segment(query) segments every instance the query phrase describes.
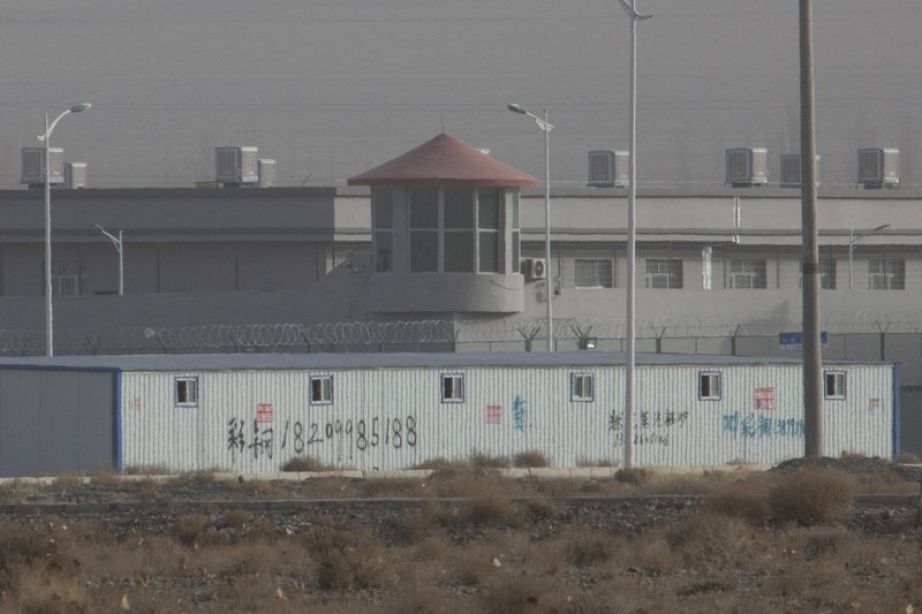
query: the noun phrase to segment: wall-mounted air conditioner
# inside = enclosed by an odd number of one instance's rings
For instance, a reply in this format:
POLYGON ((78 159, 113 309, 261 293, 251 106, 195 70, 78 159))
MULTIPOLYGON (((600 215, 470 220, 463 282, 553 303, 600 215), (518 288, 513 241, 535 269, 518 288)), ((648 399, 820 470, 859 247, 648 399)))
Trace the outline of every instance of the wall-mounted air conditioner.
POLYGON ((726 183, 734 187, 753 187, 766 185, 768 181, 767 162, 767 150, 763 148, 734 148, 726 150, 726 183))
POLYGON ((228 147, 215 147, 216 181, 230 187, 245 185, 255 185, 259 183, 258 160, 258 148, 247 146, 232 146, 228 147))
MULTIPOLYGON (((787 154, 781 156, 781 188, 800 188, 802 183, 801 155, 797 154, 787 154)), ((819 164, 821 159, 819 155, 816 156, 817 165, 816 170, 816 185, 820 186, 819 175, 819 164)))
POLYGON ((858 184, 870 189, 885 187, 894 187, 900 184, 900 150, 892 148, 863 148, 858 150, 858 171, 857 178, 858 184))
POLYGON ((629 180, 629 152, 623 151, 600 150, 588 152, 588 171, 589 175, 588 186, 593 187, 612 187, 623 188, 628 186, 629 180))
MULTIPOLYGON (((45 180, 45 147, 22 147, 21 152, 21 178, 20 183, 35 187, 43 187, 45 180)), ((63 149, 53 147, 49 149, 50 166, 49 183, 53 185, 64 184, 63 149)))
POLYGON ((274 184, 276 177, 276 172, 277 168, 276 164, 276 160, 263 158, 258 160, 258 184, 260 188, 266 188, 270 187, 274 184))
POLYGON ((84 162, 68 162, 64 164, 64 189, 82 189, 87 187, 87 164, 84 162))
POLYGON ((525 277, 527 281, 532 281, 547 279, 547 264, 545 259, 539 258, 526 258, 522 260, 522 273, 525 277))

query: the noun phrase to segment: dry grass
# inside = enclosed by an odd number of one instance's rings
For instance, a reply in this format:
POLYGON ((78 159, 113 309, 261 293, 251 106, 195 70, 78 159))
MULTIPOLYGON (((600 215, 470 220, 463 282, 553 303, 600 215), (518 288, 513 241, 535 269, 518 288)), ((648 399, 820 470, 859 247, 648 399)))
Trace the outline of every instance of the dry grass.
POLYGON ((579 457, 576 462, 576 466, 582 468, 613 468, 618 466, 618 463, 611 459, 592 459, 584 457, 579 457))
POLYGON ((621 483, 639 487, 648 483, 653 473, 647 469, 641 468, 622 468, 615 472, 614 477, 615 481, 621 483))
POLYGON ((897 463, 908 464, 918 464, 922 463, 922 459, 918 456, 910 452, 901 452, 897 459, 897 463))
POLYGON ((768 494, 768 504, 774 521, 781 524, 793 522, 806 526, 833 521, 842 517, 851 505, 854 485, 847 475, 833 471, 816 468, 811 468, 784 476, 771 489, 768 494))
POLYGON ((551 464, 547 456, 541 452, 536 450, 530 450, 521 452, 514 455, 512 463, 514 467, 521 468, 536 468, 549 467, 551 464))
POLYGON ((290 459, 281 466, 281 471, 288 472, 324 472, 336 469, 335 467, 324 463, 314 456, 298 456, 290 459))
POLYGON ((483 469, 486 468, 491 468, 495 469, 500 468, 506 468, 510 467, 510 459, 505 456, 495 456, 477 452, 470 454, 469 462, 472 467, 483 469))
POLYGON ((202 533, 207 525, 209 520, 207 516, 203 514, 190 514, 178 518, 174 526, 174 536, 184 545, 191 546, 202 533))

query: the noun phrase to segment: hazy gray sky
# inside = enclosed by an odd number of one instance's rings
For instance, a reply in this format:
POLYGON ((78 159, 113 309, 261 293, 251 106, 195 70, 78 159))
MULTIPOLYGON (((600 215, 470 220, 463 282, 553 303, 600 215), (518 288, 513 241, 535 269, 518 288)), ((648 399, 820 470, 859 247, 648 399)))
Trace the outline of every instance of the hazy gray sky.
MULTIPOLYGON (((55 113, 75 102, 91 100, 96 108, 61 125, 54 136, 68 159, 87 161, 94 186, 176 186, 213 178, 213 146, 228 144, 258 145, 262 156, 277 158, 281 185, 331 185, 433 137, 442 129, 534 175, 543 173, 542 135, 533 124, 504 110, 511 100, 537 110, 547 105, 558 128, 552 135, 552 172, 555 180, 584 184, 587 150, 627 148, 628 23, 616 0, 50 0, 2 0, 0 16, 0 187, 15 187, 19 176, 19 147, 34 144, 45 110, 55 113)), ((639 171, 646 184, 711 187, 722 182, 725 146, 768 146, 772 173, 777 176, 778 155, 798 150, 797 0, 640 0, 641 9, 656 16, 640 26, 640 113, 639 171)), ((824 184, 853 184, 856 148, 887 145, 904 149, 904 179, 922 183, 922 144, 914 135, 922 118, 922 3, 917 0, 815 0, 818 65, 819 136, 824 184)))

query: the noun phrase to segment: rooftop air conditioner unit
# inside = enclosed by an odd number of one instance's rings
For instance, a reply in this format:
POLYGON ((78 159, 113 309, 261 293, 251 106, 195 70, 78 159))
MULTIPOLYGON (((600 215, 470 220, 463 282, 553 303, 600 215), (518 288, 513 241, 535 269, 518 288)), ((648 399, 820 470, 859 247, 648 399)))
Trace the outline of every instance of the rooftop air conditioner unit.
POLYGON ((628 186, 629 180, 629 152, 621 151, 600 150, 589 152, 589 177, 588 186, 593 187, 614 187, 623 188, 628 186))
POLYGON ((899 172, 900 160, 900 150, 891 148, 864 148, 858 150, 858 184, 868 189, 897 186, 900 182, 899 172))
POLYGON ((547 267, 546 260, 541 258, 526 258, 522 260, 522 272, 527 281, 534 281, 546 279, 547 275, 547 267))
POLYGON ((258 159, 258 177, 259 175, 258 186, 261 188, 266 188, 270 187, 275 183, 277 166, 276 165, 276 160, 272 159, 258 159))
POLYGON ((84 162, 68 162, 64 164, 64 187, 67 189, 82 189, 87 187, 87 164, 84 162))
MULTIPOLYGON (((801 155, 797 154, 781 155, 781 188, 800 188, 802 183, 801 155)), ((816 155, 817 164, 816 179, 817 187, 820 183, 819 178, 819 168, 820 156, 816 155)))
MULTIPOLYGON (((21 152, 22 165, 20 182, 31 187, 43 187, 45 180, 45 147, 22 147, 21 152)), ((52 186, 64 183, 63 155, 63 149, 53 147, 49 149, 50 167, 49 182, 52 186)))
POLYGON ((735 148, 726 150, 726 183, 734 187, 753 187, 766 185, 768 180, 767 165, 767 150, 763 148, 735 148))
POLYGON ((247 146, 232 146, 228 147, 216 147, 215 152, 216 174, 216 181, 223 184, 227 187, 235 187, 243 185, 255 185, 259 183, 258 164, 258 148, 247 146))

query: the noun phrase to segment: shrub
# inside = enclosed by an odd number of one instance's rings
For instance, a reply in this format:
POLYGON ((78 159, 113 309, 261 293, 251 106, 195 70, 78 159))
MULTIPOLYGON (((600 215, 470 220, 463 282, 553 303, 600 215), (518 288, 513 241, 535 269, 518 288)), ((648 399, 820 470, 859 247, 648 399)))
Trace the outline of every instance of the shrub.
POLYGON ((651 477, 651 473, 648 469, 640 468, 623 468, 614 473, 614 478, 616 482, 637 486, 641 486, 647 483, 651 477))
POLYGON ((516 510, 510 498, 502 492, 491 488, 487 488, 472 497, 468 503, 466 516, 469 522, 476 525, 497 523, 508 523, 514 519, 516 510))
POLYGON ((488 468, 507 468, 511 465, 508 457, 502 456, 492 456, 478 452, 474 452, 469 459, 470 464, 474 467, 479 469, 488 468))
POLYGON ((312 456, 298 456, 290 459, 281 467, 281 471, 288 472, 322 472, 334 470, 334 467, 325 464, 316 457, 312 456))
POLYGON ((708 504, 708 509, 715 513, 730 517, 743 519, 754 526, 763 526, 768 520, 770 513, 767 493, 753 488, 751 484, 739 483, 727 487, 717 494, 708 504))
POLYGON ((550 466, 549 460, 542 452, 535 450, 531 450, 529 451, 525 451, 515 454, 513 458, 513 465, 518 468, 537 468, 550 466))
POLYGON ((578 567, 589 567, 610 561, 614 553, 614 541, 607 535, 603 533, 584 531, 577 531, 568 538, 566 553, 568 562, 578 567))
POLYGON ((306 537, 307 546, 313 551, 313 557, 317 563, 316 571, 318 584, 322 589, 344 592, 384 586, 393 576, 381 553, 375 537, 368 532, 339 530, 327 525, 322 524, 309 531, 306 537))
POLYGON ((483 612, 501 614, 518 614, 528 612, 552 612, 565 611, 566 598, 549 578, 524 575, 520 576, 506 576, 491 586, 482 596, 483 612))
POLYGON ((918 464, 922 463, 922 460, 915 454, 908 452, 901 452, 897 459, 897 462, 903 464, 918 464))
POLYGON ((752 532, 740 520, 712 513, 701 513, 694 516, 672 528, 667 534, 666 539, 669 546, 673 551, 682 553, 686 560, 695 562, 728 559, 740 552, 744 552, 752 537, 752 532))
POLYGON ((196 539, 203 530, 208 525, 208 517, 202 514, 191 514, 180 517, 174 525, 174 536, 182 543, 187 546, 193 544, 196 539))
POLYGON ((149 479, 144 479, 137 483, 137 489, 138 498, 142 501, 148 503, 155 501, 159 496, 159 489, 157 483, 149 479))
POLYGON ((235 509, 224 512, 222 523, 225 527, 237 529, 240 528, 252 520, 252 514, 246 510, 240 509, 235 509))
POLYGON ((832 521, 843 514, 851 503, 853 486, 848 476, 825 469, 812 468, 785 476, 770 490, 768 500, 773 519, 779 523, 795 522, 805 526, 832 521))

